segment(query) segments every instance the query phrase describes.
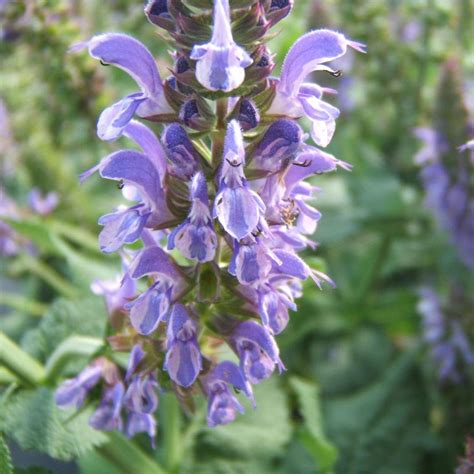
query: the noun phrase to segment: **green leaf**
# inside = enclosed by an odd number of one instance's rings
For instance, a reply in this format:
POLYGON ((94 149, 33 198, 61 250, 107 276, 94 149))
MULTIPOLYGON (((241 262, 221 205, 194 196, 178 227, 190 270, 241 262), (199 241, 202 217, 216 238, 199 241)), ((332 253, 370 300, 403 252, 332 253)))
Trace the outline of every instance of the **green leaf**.
POLYGON ((275 472, 274 465, 284 453, 284 447, 289 441, 292 433, 286 397, 279 385, 278 378, 274 377, 255 387, 255 395, 258 406, 255 411, 246 403, 246 413, 240 416, 231 424, 214 428, 202 427, 197 436, 197 441, 191 455, 187 457, 185 465, 182 470, 183 473, 201 474, 230 474, 253 473, 263 474, 275 472))
POLYGON ((304 445, 312 455, 318 469, 317 472, 326 473, 330 473, 337 456, 337 449, 326 437, 323 430, 323 423, 319 399, 319 390, 315 384, 295 377, 290 378, 290 385, 297 395, 299 408, 304 420, 304 426, 300 433, 300 439, 304 445))
POLYGON ((57 254, 56 245, 56 237, 49 229, 45 220, 40 220, 34 217, 30 217, 24 220, 5 219, 11 227, 17 231, 18 233, 32 241, 41 251, 53 254, 57 254))
POLYGON ((57 459, 70 460, 107 441, 107 435, 102 432, 95 430, 88 425, 88 419, 91 414, 92 408, 87 408, 74 415, 69 411, 63 411, 56 407, 53 390, 44 387, 33 390, 25 390, 11 397, 2 411, 0 422, 0 430, 2 430, 25 450, 30 449, 45 453, 57 459))
MULTIPOLYGON (((323 406, 328 434, 342 453, 336 466, 336 473, 345 474, 370 474, 376 472, 387 474, 419 474, 426 441, 430 437, 428 419, 426 396, 422 382, 422 378, 415 365, 416 354, 413 350, 403 353, 379 370, 378 376, 370 380, 357 390, 353 389, 331 394, 325 398, 323 406)), ((379 347, 372 347, 373 358, 377 358, 379 347)))
MULTIPOLYGON (((89 336, 103 338, 107 321, 104 304, 100 297, 91 296, 80 300, 71 300, 60 299, 56 300, 42 319, 38 327, 27 332, 22 341, 22 347, 37 358, 43 361, 58 347, 60 343, 69 337, 74 335, 89 336)), ((70 370, 79 370, 84 364, 84 359, 79 359, 75 364, 74 360, 66 366, 70 370)))
POLYGON ((0 474, 13 474, 13 468, 9 449, 3 437, 0 432, 0 474))

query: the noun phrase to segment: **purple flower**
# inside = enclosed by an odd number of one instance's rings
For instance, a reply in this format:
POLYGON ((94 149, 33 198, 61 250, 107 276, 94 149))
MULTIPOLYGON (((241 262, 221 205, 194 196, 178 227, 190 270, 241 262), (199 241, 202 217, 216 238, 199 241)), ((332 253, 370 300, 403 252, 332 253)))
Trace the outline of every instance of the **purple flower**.
POLYGON ((272 123, 256 146, 253 155, 252 167, 271 172, 275 172, 285 167, 296 154, 302 142, 303 136, 303 132, 300 126, 293 120, 280 119, 272 123))
POLYGON ((135 114, 141 117, 145 117, 162 114, 168 114, 173 112, 165 98, 160 76, 154 58, 146 47, 140 42, 128 35, 114 33, 95 36, 87 42, 78 44, 72 47, 73 52, 87 47, 90 55, 107 65, 114 65, 128 73, 139 85, 141 92, 133 93, 106 109, 102 113, 99 119, 97 127, 98 136, 103 140, 113 140, 120 136, 126 126, 131 120, 135 114))
POLYGON ((328 145, 332 138, 335 128, 335 121, 339 114, 338 109, 321 100, 324 90, 318 86, 311 84, 307 84, 303 82, 309 73, 318 70, 324 70, 336 74, 333 70, 323 64, 341 57, 346 53, 348 46, 364 53, 364 45, 346 39, 343 34, 323 29, 310 32, 298 39, 291 48, 284 61, 280 78, 278 82, 276 96, 268 113, 293 117, 305 116, 312 122, 311 135, 316 144, 324 147, 328 145))
POLYGON ((423 333, 423 337, 425 341, 431 349, 431 356, 433 361, 437 367, 440 382, 450 381, 454 383, 460 383, 462 379, 462 374, 460 370, 460 362, 464 363, 468 365, 474 365, 474 350, 470 348, 468 340, 459 322, 455 319, 446 317, 443 311, 440 299, 434 290, 430 288, 425 288, 420 291, 421 299, 418 305, 418 310, 422 317, 423 333))
POLYGON ((106 281, 96 280, 91 284, 91 289, 94 294, 104 296, 107 312, 111 316, 119 312, 123 312, 127 303, 135 296, 136 288, 135 282, 129 277, 127 270, 127 265, 123 259, 124 277, 118 276, 113 280, 106 281))
POLYGON ((223 159, 220 172, 218 193, 215 200, 214 212, 224 229, 233 237, 238 240, 250 234, 255 228, 264 214, 265 206, 260 197, 248 187, 244 174, 245 156, 242 133, 239 124, 236 120, 232 120, 228 126, 225 141, 223 159))
POLYGON ((103 368, 101 364, 95 364, 87 367, 74 378, 64 381, 60 387, 55 391, 55 400, 57 405, 61 408, 68 408, 72 407, 79 409, 83 404, 90 390, 99 382, 103 375, 103 368))
POLYGON ((197 61, 196 70, 196 78, 207 89, 215 91, 220 90, 226 92, 232 91, 241 85, 244 80, 245 74, 245 68, 251 64, 252 60, 245 50, 237 45, 233 40, 230 22, 230 17, 228 0, 215 0, 214 5, 214 22, 212 36, 210 42, 203 45, 197 45, 193 47, 190 58, 197 61))
MULTIPOLYGON (((349 47, 362 51, 363 46, 329 30, 313 31, 296 42, 286 57, 280 79, 269 77, 275 65, 268 44, 267 30, 290 12, 293 0, 231 3, 226 0, 214 0, 212 14, 201 0, 186 5, 170 0, 149 0, 144 10, 150 22, 165 29, 175 48, 171 75, 162 83, 151 53, 133 38, 117 34, 96 36, 86 45, 93 56, 127 71, 142 89, 103 111, 98 124, 99 137, 110 141, 123 134, 141 148, 115 151, 81 176, 82 181, 98 171, 103 178, 117 181, 124 197, 133 203, 101 217, 100 248, 109 253, 133 242, 134 248, 122 252, 134 255, 123 280, 123 286, 100 284, 94 290, 105 294, 109 312, 128 313, 130 324, 117 324, 110 341, 114 350, 125 350, 134 344, 124 378, 113 363, 114 374, 104 375, 105 391, 91 422, 101 429, 121 428, 128 437, 143 431, 154 440, 156 433, 157 379, 171 385, 179 398, 188 401, 200 387, 208 399, 208 425, 214 426, 231 422, 244 409, 232 389, 243 392, 254 404, 252 386, 284 368, 274 336, 284 331, 306 279, 312 278, 319 287, 323 281, 333 284, 327 276, 311 268, 298 253, 305 249, 316 249, 316 242, 309 236, 316 230, 321 214, 311 203, 319 189, 304 180, 340 168, 350 170, 350 165, 304 142, 310 137, 304 133, 300 119, 310 118, 313 141, 325 147, 332 137, 339 111, 322 98, 336 91, 304 82, 311 71, 322 70, 339 75, 324 64, 345 54, 349 47), (238 355, 240 366, 220 359, 220 344, 226 344, 238 355), (132 119, 137 116, 157 123, 158 137, 151 129, 132 119), (142 292, 135 298, 135 282, 142 292)), ((455 346, 466 353, 460 334, 453 332, 455 346)), ((462 194, 462 187, 453 193, 462 194)))
POLYGON ((217 237, 212 222, 206 183, 203 172, 198 172, 192 179, 190 186, 191 209, 188 218, 171 233, 168 239, 168 247, 171 251, 176 246, 185 257, 203 262, 210 261, 214 259, 217 243, 217 237))
POLYGON ((124 398, 124 404, 128 410, 138 413, 151 414, 155 412, 158 406, 158 397, 156 393, 158 386, 157 382, 153 375, 149 374, 150 375, 143 376, 137 375, 133 377, 131 382, 127 389, 124 398))
POLYGON ((249 99, 245 98, 238 104, 238 112, 237 119, 239 122, 242 130, 246 131, 255 128, 259 124, 260 120, 260 115, 258 110, 254 102, 249 99))
POLYGON ((197 340, 197 326, 194 320, 190 316, 186 307, 180 304, 175 304, 172 309, 168 325, 167 336, 167 350, 164 369, 168 371, 170 377, 174 382, 183 387, 188 387, 193 384, 202 368, 202 358, 197 340))
POLYGON ((116 429, 121 430, 123 422, 121 414, 124 392, 125 391, 123 383, 118 382, 113 385, 105 389, 99 406, 89 419, 89 424, 94 428, 100 430, 111 431, 116 429))
POLYGON ((31 209, 36 213, 43 216, 50 214, 57 206, 59 202, 59 198, 56 192, 50 192, 43 196, 42 195, 38 188, 33 188, 30 192, 28 196, 28 202, 31 209))
POLYGON ((151 440, 152 447, 155 448, 156 426, 156 420, 153 414, 144 413, 130 412, 127 418, 125 429, 125 433, 128 438, 132 437, 139 433, 143 432, 147 433, 151 440))
POLYGON ((167 126, 163 132, 161 140, 171 163, 170 172, 178 177, 182 179, 188 180, 197 172, 199 165, 199 156, 183 127, 176 123, 174 123, 167 126))
POLYGON ((233 331, 230 339, 230 343, 239 357, 241 370, 247 380, 252 384, 256 384, 267 378, 273 373, 276 365, 281 373, 285 368, 279 357, 279 351, 275 341, 271 335, 261 326, 257 323, 249 320, 239 324, 233 331))
POLYGON ((130 310, 130 317, 132 325, 140 334, 148 335, 155 331, 160 323, 165 319, 170 308, 170 303, 172 291, 172 285, 168 280, 161 281, 159 280, 154 284, 131 303, 127 306, 130 310))
POLYGON ((228 386, 233 386, 235 389, 243 391, 248 398, 253 400, 253 396, 251 388, 249 384, 244 378, 238 366, 233 363, 228 361, 224 361, 217 365, 204 380, 205 389, 208 397, 208 409, 207 422, 210 427, 231 423, 235 419, 237 412, 244 413, 244 408, 230 390, 228 386))

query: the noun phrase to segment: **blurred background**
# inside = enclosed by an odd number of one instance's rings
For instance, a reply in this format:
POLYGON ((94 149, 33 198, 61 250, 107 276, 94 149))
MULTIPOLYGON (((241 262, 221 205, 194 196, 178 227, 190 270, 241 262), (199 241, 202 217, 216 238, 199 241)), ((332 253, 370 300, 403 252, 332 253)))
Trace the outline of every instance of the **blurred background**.
MULTIPOLYGON (((338 289, 319 291, 309 283, 287 330, 278 339, 287 372, 264 383, 257 392, 258 410, 249 410, 232 425, 209 430, 201 417, 180 419, 167 429, 167 409, 161 408, 156 452, 140 437, 125 448, 157 460, 172 472, 236 474, 240 473, 437 474, 474 472, 474 443, 465 451, 468 435, 474 436, 474 151, 457 149, 474 137, 474 6, 471 0, 296 0, 293 13, 275 28, 279 33, 269 44, 280 63, 292 42, 309 29, 329 27, 367 45, 368 55, 346 55, 335 67, 344 73, 336 79, 319 72, 317 81, 340 91, 331 101, 342 110, 329 152, 354 165, 353 171, 316 176, 313 183, 323 188, 315 205, 324 214, 314 237, 320 246, 306 258, 317 261, 336 282, 338 289)), ((134 89, 131 78, 112 68, 103 68, 85 54, 67 54, 70 45, 103 31, 129 32, 149 46, 165 78, 171 61, 165 45, 143 14, 142 2, 128 0, 0 1, 0 331, 43 364, 62 340, 71 334, 106 335, 106 317, 102 299, 89 290, 93 279, 112 279, 121 267, 118 257, 101 255, 97 245, 98 217, 121 201, 115 185, 95 179, 80 187, 77 176, 122 144, 100 142, 95 135, 96 119, 103 108, 134 89)), ((0 369, 0 474, 9 446, 16 472, 109 473, 134 472, 115 464, 102 434, 81 433, 79 422, 71 430, 56 411, 47 387, 20 389, 7 371, 0 369)), ((69 369, 73 373, 86 363, 79 358, 69 369)))

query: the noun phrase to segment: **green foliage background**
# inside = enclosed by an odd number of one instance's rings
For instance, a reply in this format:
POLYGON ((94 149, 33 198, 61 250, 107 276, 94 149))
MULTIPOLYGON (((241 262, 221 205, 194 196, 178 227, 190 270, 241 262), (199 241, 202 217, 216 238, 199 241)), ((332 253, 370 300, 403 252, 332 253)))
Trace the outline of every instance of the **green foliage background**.
MULTIPOLYGON (((316 235, 319 250, 306 256, 336 280, 338 289, 320 292, 309 284, 287 330, 278 339, 288 371, 256 387, 257 411, 250 409, 232 425, 213 429, 205 427, 202 402, 194 417, 182 416, 172 397, 164 396, 160 403, 158 447, 154 452, 142 436, 130 442, 119 436, 96 432, 87 426, 87 408, 76 416, 57 411, 51 396, 58 379, 76 373, 88 360, 85 354, 51 368, 51 355, 70 336, 81 336, 86 349, 89 339, 107 336, 105 311, 101 299, 92 295, 89 288, 92 279, 113 277, 121 266, 116 257, 102 256, 96 243, 97 219, 120 200, 115 186, 95 179, 80 188, 77 176, 122 143, 102 144, 95 136, 95 119, 104 107, 133 89, 132 81, 118 70, 102 68, 86 55, 68 54, 69 45, 103 31, 130 32, 150 47, 164 75, 171 59, 165 46, 143 15, 141 3, 123 0, 37 0, 0 3, 2 40, 0 44, 0 96, 9 113, 10 139, 3 123, 0 185, 21 207, 21 219, 7 222, 39 251, 0 260, 0 331, 39 362, 46 375, 41 387, 0 367, 0 474, 16 472, 146 473, 150 472, 233 474, 245 473, 430 474, 452 473, 467 434, 474 435, 474 378, 471 369, 462 385, 440 385, 422 340, 416 307, 420 285, 430 284, 446 297, 454 281, 472 294, 473 278, 423 204, 424 194, 413 158, 420 146, 412 128, 432 123, 440 65, 448 58, 457 56, 463 67, 467 98, 473 111, 474 57, 474 8, 470 0, 369 0, 297 0, 293 14, 276 28, 281 32, 270 44, 279 61, 298 36, 311 28, 330 27, 368 45, 368 53, 340 64, 344 77, 337 80, 318 74, 318 80, 341 91, 333 101, 343 109, 329 152, 354 165, 354 171, 316 177, 313 182, 324 189, 316 205, 324 214, 316 235), (27 194, 33 186, 60 194, 60 205, 51 216, 38 218, 26 209, 27 194), (31 460, 25 452, 41 453, 31 460)), ((472 344, 474 340, 473 307, 465 307, 461 316, 472 344)), ((436 114, 449 114, 449 101, 436 114)))

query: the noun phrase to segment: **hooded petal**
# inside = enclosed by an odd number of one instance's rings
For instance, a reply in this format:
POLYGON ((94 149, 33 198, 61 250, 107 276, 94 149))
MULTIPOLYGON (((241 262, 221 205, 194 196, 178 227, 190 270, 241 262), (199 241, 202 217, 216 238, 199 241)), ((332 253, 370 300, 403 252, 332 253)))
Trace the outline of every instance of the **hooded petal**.
POLYGON ((124 128, 124 135, 130 138, 138 144, 142 149, 144 153, 154 163, 160 177, 160 182, 163 186, 167 165, 166 160, 166 153, 154 132, 149 128, 140 122, 133 120, 124 128))
POLYGON ((277 171, 283 166, 283 161, 292 157, 297 151, 301 144, 303 136, 303 132, 301 128, 295 121, 283 119, 280 119, 272 123, 258 143, 253 154, 253 161, 252 165, 259 169, 265 169, 269 171, 277 171))
POLYGON ((199 163, 199 155, 195 149, 184 128, 176 122, 169 125, 164 129, 161 140, 171 165, 171 172, 178 177, 182 179, 189 179, 198 171, 199 163))
POLYGON ((364 53, 364 46, 360 43, 347 40, 343 34, 324 29, 309 32, 298 39, 290 49, 284 61, 278 86, 279 91, 285 95, 290 96, 297 94, 300 86, 309 73, 318 69, 321 64, 331 61, 342 56, 346 53, 348 46, 364 53))
POLYGON ((142 250, 130 266, 130 274, 133 279, 138 279, 148 275, 164 276, 175 282, 179 282, 182 278, 179 271, 167 253, 158 246, 150 246, 142 250))
POLYGON ((100 173, 103 178, 121 181, 134 186, 139 190, 140 194, 147 202, 153 209, 157 204, 163 200, 163 191, 160 185, 160 177, 157 169, 152 161, 145 155, 139 152, 131 150, 122 150, 114 153, 104 159, 104 164, 100 169, 100 173))
POLYGON ((143 44, 132 37, 124 34, 114 33, 108 33, 95 36, 87 43, 90 55, 95 58, 106 64, 112 64, 128 73, 137 83, 146 95, 152 97, 162 94, 162 88, 161 79, 154 59, 150 52, 143 44))

